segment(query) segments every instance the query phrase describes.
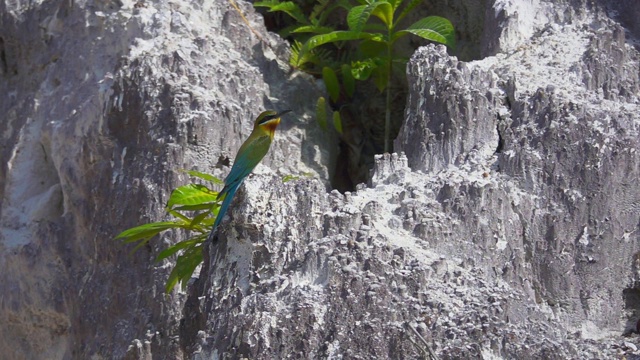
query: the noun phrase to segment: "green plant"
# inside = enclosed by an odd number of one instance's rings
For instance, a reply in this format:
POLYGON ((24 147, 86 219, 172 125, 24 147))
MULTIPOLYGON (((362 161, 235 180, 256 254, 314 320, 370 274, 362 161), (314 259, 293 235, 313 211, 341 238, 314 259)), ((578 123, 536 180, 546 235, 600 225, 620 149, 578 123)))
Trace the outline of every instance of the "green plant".
POLYGON ((330 51, 325 49, 319 49, 302 52, 300 51, 305 41, 315 34, 325 34, 336 30, 327 23, 327 19, 335 10, 348 4, 347 0, 317 0, 311 11, 305 12, 298 3, 291 1, 267 0, 255 2, 252 6, 268 8, 268 12, 281 12, 286 14, 294 20, 294 25, 286 26, 278 32, 284 38, 290 37, 293 39, 292 48, 292 54, 289 61, 292 66, 309 73, 315 74, 326 65, 332 63, 332 55, 330 51))
MULTIPOLYGON (((212 190, 206 186, 199 184, 191 183, 177 188, 173 190, 167 204, 166 211, 173 218, 168 221, 154 222, 131 228, 120 233, 115 239, 119 239, 126 243, 137 243, 132 253, 144 246, 149 240, 163 231, 173 229, 186 231, 190 236, 186 239, 175 244, 160 252, 156 258, 157 262, 179 253, 175 265, 168 278, 165 289, 168 294, 180 281, 183 289, 197 267, 203 260, 202 248, 215 220, 219 206, 217 199, 218 192, 212 190)), ((212 175, 195 171, 186 171, 190 175, 203 180, 213 185, 220 185, 224 183, 212 175)))
MULTIPOLYGON (((384 152, 390 151, 391 84, 394 68, 404 72, 406 61, 394 52, 394 46, 398 40, 408 34, 413 34, 428 40, 438 42, 453 48, 455 44, 454 29, 451 23, 445 18, 434 16, 422 18, 405 29, 398 29, 400 22, 420 4, 422 0, 409 0, 403 8, 404 0, 356 0, 356 6, 349 0, 319 0, 307 16, 298 1, 269 0, 253 3, 257 7, 268 7, 270 12, 284 12, 296 22, 280 30, 280 35, 293 38, 291 65, 312 74, 321 74, 333 105, 338 103, 342 95, 348 99, 352 97, 355 89, 355 80, 364 81, 371 79, 380 92, 386 91, 384 137, 384 152), (347 10, 346 23, 349 30, 337 30, 327 21, 337 8, 347 10), (344 42, 359 41, 358 54, 346 54, 342 51, 344 42), (331 43, 336 46, 333 50, 319 48, 320 46, 331 43)), ((319 123, 325 128, 328 120, 326 111, 316 112, 319 123)), ((342 127, 339 112, 334 110, 332 118, 338 129, 342 127)))
MULTIPOLYGON (((314 75, 321 75, 324 81, 332 103, 336 103, 340 95, 341 86, 333 67, 340 67, 340 61, 335 59, 341 45, 336 43, 336 48, 332 51, 328 49, 307 49, 303 51, 303 44, 313 35, 332 33, 336 29, 326 21, 335 10, 340 8, 347 9, 352 8, 348 0, 317 0, 310 11, 302 10, 309 7, 306 0, 290 1, 267 0, 255 2, 253 6, 267 8, 270 13, 277 12, 286 13, 295 23, 285 27, 278 31, 283 38, 292 38, 292 51, 289 63, 293 67, 314 75)), ((323 130, 327 130, 327 122, 326 103, 324 97, 318 98, 316 117, 319 124, 323 130)), ((340 116, 338 111, 332 111, 332 119, 336 129, 341 129, 340 116)), ((354 84, 352 75, 344 82, 349 84, 349 97, 353 94, 354 84)))
POLYGON ((287 182, 299 180, 305 178, 309 178, 313 177, 313 174, 308 172, 303 172, 298 175, 289 174, 284 176, 283 175, 282 181, 283 183, 287 183, 287 182))
MULTIPOLYGON (((137 243, 131 253, 135 252, 150 241, 153 237, 166 230, 182 230, 187 232, 190 236, 185 240, 179 242, 161 251, 156 257, 156 261, 161 261, 179 253, 174 267, 170 274, 164 290, 168 293, 180 282, 183 290, 197 267, 203 260, 203 246, 210 232, 219 210, 220 205, 217 199, 218 193, 201 184, 191 183, 173 190, 167 204, 166 210, 168 215, 173 218, 168 221, 154 222, 134 227, 126 230, 117 235, 115 239, 120 240, 124 243, 137 243)), ((222 181, 212 175, 196 171, 185 171, 190 175, 205 181, 211 185, 225 185, 222 181)), ((285 175, 282 180, 284 183, 306 177, 311 177, 312 173, 302 173, 298 175, 285 175)))
MULTIPOLYGON (((398 30, 397 26, 416 6, 420 4, 421 0, 411 0, 396 17, 396 14, 404 0, 358 0, 359 5, 348 8, 347 23, 350 30, 340 31, 334 31, 313 36, 307 40, 299 51, 298 57, 304 58, 304 54, 313 51, 324 44, 358 40, 362 59, 351 63, 351 74, 355 79, 363 81, 371 77, 380 92, 386 90, 385 135, 384 151, 389 152, 390 135, 391 95, 389 84, 391 83, 394 63, 400 65, 404 70, 404 61, 394 53, 394 46, 399 39, 408 34, 413 34, 425 39, 441 43, 453 48, 455 44, 454 28, 449 20, 436 16, 430 16, 419 20, 405 29, 398 30)), ((332 81, 327 82, 325 78, 329 93, 335 93, 335 89, 331 90, 329 86, 334 86, 332 81)), ((344 1, 341 6, 345 6, 344 1)))
MULTIPOLYGON (((316 118, 319 125, 325 132, 328 128, 327 124, 328 118, 326 107, 326 101, 324 97, 319 97, 316 104, 316 118)), ((343 134, 342 126, 342 122, 339 111, 332 111, 332 121, 333 127, 339 134, 343 134)))
POLYGON ((426 17, 405 28, 406 17, 420 4, 421 0, 296 0, 291 1, 267 0, 253 4, 258 7, 267 7, 272 15, 265 17, 280 34, 292 42, 292 53, 289 61, 292 67, 322 78, 326 87, 327 95, 319 98, 316 104, 316 118, 322 130, 329 130, 330 122, 338 137, 338 154, 336 167, 349 168, 356 171, 340 171, 332 181, 333 185, 343 190, 351 190, 352 185, 366 180, 367 174, 362 170, 371 166, 374 154, 391 151, 392 111, 403 110, 392 104, 392 99, 402 99, 404 95, 400 79, 393 76, 398 72, 404 73, 408 54, 403 54, 397 41, 409 34, 445 44, 451 48, 455 46, 454 28, 447 19, 435 16, 426 17))

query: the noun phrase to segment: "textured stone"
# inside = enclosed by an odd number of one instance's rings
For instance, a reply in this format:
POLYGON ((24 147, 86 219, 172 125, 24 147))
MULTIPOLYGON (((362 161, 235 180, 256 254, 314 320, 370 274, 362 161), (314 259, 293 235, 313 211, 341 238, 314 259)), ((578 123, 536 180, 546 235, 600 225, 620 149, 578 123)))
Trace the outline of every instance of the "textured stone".
POLYGON ((323 133, 308 114, 318 93, 305 76, 290 71, 286 64, 288 44, 267 31, 249 3, 237 2, 259 36, 254 35, 229 2, 67 1, 30 2, 0 1, 0 127, 1 136, 0 207, 0 348, 3 358, 128 358, 183 358, 179 326, 185 295, 163 295, 163 288, 172 263, 154 263, 156 253, 185 234, 167 233, 130 257, 131 248, 112 240, 121 231, 144 222, 161 220, 170 190, 188 179, 179 169, 196 169, 223 175, 229 160, 251 129, 254 117, 264 108, 293 109, 294 113, 284 119, 272 151, 264 162, 282 175, 308 172, 327 180, 326 155, 319 144, 323 133))
MULTIPOLYGON (((432 351, 441 359, 515 358, 520 359, 611 358, 634 357, 636 323, 640 315, 640 191, 638 187, 639 61, 636 24, 629 17, 639 10, 635 2, 533 1, 496 1, 485 3, 483 33, 468 37, 482 39, 475 52, 487 58, 462 63, 435 45, 419 49, 408 65, 409 94, 405 123, 394 146, 404 153, 376 157, 370 182, 353 193, 325 192, 327 154, 321 150, 322 134, 308 115, 318 93, 305 77, 285 67, 287 44, 265 30, 249 3, 236 1, 258 35, 248 28, 230 3, 86 2, 0 3, 0 94, 1 129, 0 221, 0 349, 7 358, 122 358, 131 359, 290 358, 419 358, 432 351), (291 107, 296 115, 285 118, 268 157, 240 190, 220 230, 220 240, 208 248, 200 276, 191 280, 186 292, 161 293, 173 261, 152 262, 160 249, 185 237, 180 233, 166 233, 132 256, 111 238, 120 231, 141 222, 160 219, 169 191, 187 178, 176 170, 195 168, 223 175, 258 110, 291 107), (282 174, 315 173, 315 178, 282 182, 282 174)), ((466 1, 455 1, 455 9, 464 9, 466 1)), ((478 1, 466 7, 477 11, 478 1)))
MULTIPOLYGON (((447 55, 443 47, 420 48, 408 66, 410 93, 406 114, 406 122, 394 146, 407 154, 378 158, 369 188, 359 187, 357 193, 322 197, 305 204, 301 196, 270 195, 268 209, 295 217, 274 218, 268 213, 250 215, 265 196, 258 189, 269 188, 279 194, 277 179, 247 185, 246 209, 238 209, 233 225, 222 232, 222 241, 211 248, 201 307, 206 310, 205 343, 198 356, 265 358, 285 357, 414 358, 424 352, 423 344, 408 327, 413 327, 442 359, 499 357, 525 359, 606 358, 623 355, 611 349, 624 329, 625 307, 630 314, 639 303, 624 300, 623 294, 634 283, 633 256, 639 249, 638 187, 630 186, 638 176, 638 51, 627 44, 623 30, 599 9, 582 8, 574 4, 532 4, 540 15, 523 30, 514 26, 503 31, 521 32, 504 37, 499 55, 465 64, 447 55), (540 19, 565 19, 568 23, 542 25, 540 19), (255 245, 241 250, 248 239, 255 245)), ((312 193, 317 184, 308 183, 294 193, 312 193)), ((505 14, 517 14, 522 2, 505 14)))

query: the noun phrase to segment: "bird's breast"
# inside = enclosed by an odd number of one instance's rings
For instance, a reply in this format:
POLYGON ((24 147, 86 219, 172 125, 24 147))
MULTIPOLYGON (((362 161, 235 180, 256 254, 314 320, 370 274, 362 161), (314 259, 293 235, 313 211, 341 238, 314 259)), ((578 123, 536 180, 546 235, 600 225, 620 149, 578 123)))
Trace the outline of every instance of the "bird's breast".
POLYGON ((279 125, 279 121, 273 121, 263 125, 263 127, 268 133, 271 139, 272 138, 273 138, 275 132, 278 125, 279 125))

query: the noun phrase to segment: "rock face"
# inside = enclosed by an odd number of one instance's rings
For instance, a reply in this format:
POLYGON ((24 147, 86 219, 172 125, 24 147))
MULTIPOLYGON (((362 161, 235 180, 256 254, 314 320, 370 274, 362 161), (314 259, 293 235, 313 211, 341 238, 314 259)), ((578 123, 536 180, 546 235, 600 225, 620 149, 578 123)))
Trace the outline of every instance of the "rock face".
POLYGON ((112 240, 117 233, 140 223, 161 220, 170 190, 188 179, 179 169, 196 169, 223 175, 228 161, 251 130, 255 116, 264 108, 293 109, 296 116, 285 117, 271 154, 264 163, 286 174, 309 172, 322 179, 327 179, 320 129, 306 116, 319 93, 303 76, 290 73, 286 66, 287 43, 267 32, 249 3, 240 3, 241 10, 260 37, 255 36, 229 2, 186 3, 55 0, 35 3, 0 1, 0 132, 1 136, 0 211, 0 357, 14 359, 112 358, 153 356, 157 358, 189 358, 181 349, 179 335, 184 295, 163 295, 170 264, 154 263, 156 254, 181 234, 168 234, 130 257, 131 248, 112 240))
MULTIPOLYGON (((431 350, 441 359, 507 358, 528 359, 611 358, 637 352, 638 336, 631 333, 640 317, 640 205, 638 142, 640 74, 636 1, 589 2, 495 1, 485 3, 483 29, 471 49, 484 58, 464 64, 434 45, 419 49, 408 65, 409 95, 405 123, 394 146, 404 153, 378 157, 370 183, 352 194, 326 193, 327 159, 321 132, 308 115, 319 93, 310 82, 285 66, 287 44, 266 31, 249 4, 236 1, 255 34, 229 2, 184 3, 78 2, 0 3, 0 105, 2 137, 0 183, 0 351, 9 358, 122 358, 133 359, 288 358, 425 358, 431 350), (262 108, 293 108, 296 115, 284 120, 264 167, 246 181, 220 230, 219 240, 208 248, 201 273, 183 293, 162 294, 172 262, 154 263, 158 251, 185 234, 167 233, 136 254, 111 240, 115 234, 133 225, 159 219, 170 190, 188 179, 176 170, 193 168, 225 175, 228 160, 251 129, 251 120, 262 108), (316 178, 282 182, 282 174, 312 172, 316 178)), ((460 20, 478 13, 478 2, 451 2, 460 20)))
POLYGON ((638 175, 639 150, 638 126, 639 80, 638 51, 626 43, 624 29, 597 13, 574 18, 574 24, 551 25, 520 50, 469 64, 459 63, 445 54, 442 48, 423 48, 415 54, 408 71, 412 86, 404 132, 395 144, 409 154, 409 167, 428 173, 458 174, 462 169, 469 175, 481 173, 489 179, 488 184, 449 181, 438 193, 437 200, 443 204, 455 204, 452 212, 463 227, 454 231, 454 238, 474 242, 486 254, 488 249, 499 248, 498 257, 489 262, 495 266, 504 261, 501 278, 516 288, 531 288, 537 306, 551 312, 571 329, 591 327, 624 332, 626 320, 621 311, 626 306, 635 313, 638 304, 625 301, 624 290, 635 283, 634 259, 637 255, 640 190, 634 183, 638 175), (574 28, 596 21, 600 26, 595 32, 584 34, 574 28))
POLYGON ((443 47, 420 48, 408 66, 410 93, 405 124, 394 146, 408 155, 379 159, 370 187, 344 197, 332 193, 328 200, 297 195, 315 193, 316 184, 288 185, 287 197, 275 192, 265 207, 259 188, 278 188, 274 181, 247 186, 247 209, 238 210, 239 219, 223 235, 224 240, 211 248, 200 306, 206 319, 194 344, 197 358, 221 357, 278 358, 289 356, 304 358, 415 358, 427 350, 412 326, 442 358, 483 358, 491 356, 522 359, 611 358, 635 351, 616 336, 629 332, 639 316, 637 265, 640 187, 633 185, 638 177, 638 77, 640 73, 637 49, 627 42, 624 29, 607 15, 607 7, 586 8, 578 4, 539 3, 530 9, 538 15, 530 22, 516 16, 525 4, 493 4, 508 26, 497 31, 486 52, 500 55, 465 64, 447 55, 443 47))

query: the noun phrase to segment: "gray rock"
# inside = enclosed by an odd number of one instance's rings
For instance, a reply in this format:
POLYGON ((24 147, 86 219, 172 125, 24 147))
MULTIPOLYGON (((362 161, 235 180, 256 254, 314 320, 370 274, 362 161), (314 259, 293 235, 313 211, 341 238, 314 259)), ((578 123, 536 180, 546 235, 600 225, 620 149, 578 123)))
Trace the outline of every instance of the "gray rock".
POLYGON ((322 134, 309 115, 319 92, 307 78, 286 68, 287 43, 266 32, 250 4, 236 1, 256 32, 251 31, 228 2, 203 3, 45 2, 28 6, 13 2, 0 2, 0 92, 1 134, 0 209, 0 349, 7 358, 253 358, 420 358, 432 352, 442 359, 518 358, 524 359, 611 358, 633 352, 634 339, 620 337, 637 320, 640 205, 638 143, 640 64, 632 15, 639 10, 633 1, 593 3, 574 0, 558 2, 494 1, 478 12, 478 3, 455 2, 454 8, 485 14, 479 44, 467 52, 490 57, 462 63, 435 45, 418 49, 406 71, 410 85, 405 123, 394 146, 402 153, 377 157, 370 183, 352 194, 325 193, 327 151, 322 148, 322 134), (200 275, 186 289, 164 296, 163 287, 173 262, 154 263, 158 251, 186 234, 166 233, 132 256, 111 238, 124 228, 160 218, 170 190, 188 179, 176 169, 195 168, 224 176, 227 162, 251 128, 251 120, 260 109, 290 107, 299 115, 285 118, 269 156, 239 191, 217 242, 208 247, 200 275), (282 183, 282 174, 314 173, 316 177, 282 183))
POLYGON ((636 345, 635 344, 631 342, 625 341, 623 344, 623 346, 629 350, 634 352, 638 350, 636 345))
POLYGON ((184 238, 184 234, 167 233, 130 257, 131 246, 123 246, 112 238, 125 229, 145 222, 161 220, 170 190, 188 179, 179 169, 194 169, 224 175, 228 161, 251 130, 254 117, 264 108, 293 109, 295 113, 284 118, 271 153, 257 172, 273 167, 282 175, 306 172, 327 180, 327 150, 321 147, 322 132, 309 115, 319 93, 307 77, 291 71, 286 64, 288 43, 265 31, 261 18, 246 1, 238 3, 257 35, 253 34, 229 2, 189 3, 185 2, 55 1, 32 3, 1 1, 0 6, 0 124, 1 144, 0 199, 0 309, 0 348, 3 358, 188 358, 181 348, 180 325, 186 296, 182 294, 165 295, 163 290, 172 262, 156 263, 153 258, 168 244, 184 238))
MULTIPOLYGON (((637 188, 628 186, 638 177, 637 96, 638 53, 624 41, 624 31, 602 13, 547 3, 538 10, 555 19, 575 11, 569 24, 544 26, 528 24, 530 43, 482 61, 461 63, 447 55, 443 47, 420 48, 409 65, 410 94, 406 122, 394 146, 407 154, 379 158, 370 185, 340 201, 333 194, 324 205, 322 197, 304 206, 297 196, 280 212, 297 216, 283 221, 299 240, 294 243, 279 241, 288 235, 277 230, 281 224, 264 216, 228 228, 223 241, 212 248, 203 308, 208 309, 208 345, 200 354, 250 358, 299 357, 416 357, 423 352, 420 342, 403 324, 422 330, 428 343, 441 358, 478 358, 492 356, 528 359, 614 356, 605 345, 621 333, 622 292, 631 284, 632 254, 638 251, 638 238, 624 235, 637 230, 637 188), (370 216, 368 248, 356 247, 363 212, 370 216), (258 243, 250 257, 261 262, 239 261, 243 238, 258 243), (587 24, 608 24, 595 32, 587 24)), ((278 187, 271 182, 254 185, 256 189, 278 187)), ((260 194, 245 203, 260 203, 260 194)), ((284 206, 278 200, 268 207, 284 206)))

